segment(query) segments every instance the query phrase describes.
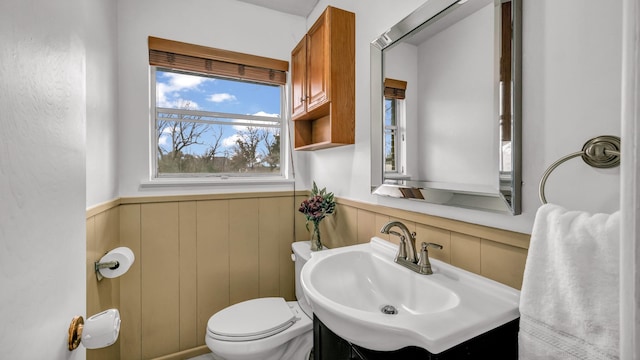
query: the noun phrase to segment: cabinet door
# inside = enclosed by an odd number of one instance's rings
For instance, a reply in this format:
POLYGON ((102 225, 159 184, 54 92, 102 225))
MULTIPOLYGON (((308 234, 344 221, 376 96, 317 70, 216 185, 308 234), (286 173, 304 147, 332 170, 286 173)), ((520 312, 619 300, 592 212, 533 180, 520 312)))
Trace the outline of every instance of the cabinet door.
POLYGON ((292 88, 292 116, 293 118, 306 112, 306 100, 307 95, 306 90, 306 78, 307 74, 306 67, 307 58, 306 53, 307 49, 306 42, 306 35, 293 50, 291 54, 291 78, 292 88))
POLYGON ((349 343, 338 336, 327 327, 314 315, 313 326, 314 339, 313 350, 314 360, 346 360, 359 359, 353 357, 352 347, 349 343))
POLYGON ((325 11, 310 30, 308 31, 307 40, 307 111, 311 111, 316 107, 323 104, 330 98, 329 89, 330 60, 329 57, 329 33, 328 12, 325 11))

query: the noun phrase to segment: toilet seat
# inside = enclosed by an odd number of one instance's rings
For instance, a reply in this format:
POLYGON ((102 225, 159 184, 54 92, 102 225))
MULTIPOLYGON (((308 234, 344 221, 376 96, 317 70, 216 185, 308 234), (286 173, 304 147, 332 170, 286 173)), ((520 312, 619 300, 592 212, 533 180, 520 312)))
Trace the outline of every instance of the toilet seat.
POLYGON ((287 303, 284 298, 259 298, 242 302, 228 307, 218 312, 209 319, 207 326, 207 333, 214 339, 226 341, 243 341, 256 340, 268 337, 281 332, 290 327, 297 321, 300 320, 296 313, 287 303))

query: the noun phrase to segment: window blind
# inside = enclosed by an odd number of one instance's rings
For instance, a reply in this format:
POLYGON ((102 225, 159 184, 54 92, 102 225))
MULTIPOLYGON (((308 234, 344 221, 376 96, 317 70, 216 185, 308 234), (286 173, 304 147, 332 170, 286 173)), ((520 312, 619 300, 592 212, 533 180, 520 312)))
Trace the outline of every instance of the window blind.
POLYGON ((388 78, 385 78, 384 83, 384 97, 390 99, 404 99, 406 90, 407 82, 405 81, 388 78))
POLYGON ((286 85, 286 75, 289 65, 288 61, 274 59, 202 46, 148 36, 149 54, 149 65, 164 67, 172 69, 189 71, 269 84, 286 85))

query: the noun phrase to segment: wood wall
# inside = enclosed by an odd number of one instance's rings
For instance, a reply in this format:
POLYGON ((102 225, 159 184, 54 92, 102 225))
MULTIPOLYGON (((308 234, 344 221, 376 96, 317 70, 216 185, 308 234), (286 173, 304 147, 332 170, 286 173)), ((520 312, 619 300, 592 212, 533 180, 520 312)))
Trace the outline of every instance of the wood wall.
MULTIPOLYGON (((120 214, 118 202, 112 202, 98 209, 88 212, 86 222, 87 256, 86 260, 87 302, 87 314, 85 318, 111 308, 120 308, 120 285, 122 277, 113 279, 104 279, 98 283, 94 269, 94 262, 99 260, 108 251, 120 246, 120 238, 119 234, 120 224, 120 214)), ((87 359, 98 360, 111 360, 120 358, 120 344, 122 337, 120 337, 114 345, 101 349, 87 350, 87 359)))
MULTIPOLYGON (((119 308, 122 320, 120 336, 117 343, 108 348, 87 351, 87 359, 181 359, 208 352, 204 341, 207 319, 217 311, 231 304, 258 297, 279 296, 294 301, 294 267, 290 257, 290 242, 308 239, 303 215, 296 211, 307 192, 271 193, 147 198, 123 198, 87 212, 87 314, 91 315, 112 307, 119 308), (126 274, 116 279, 105 279, 98 283, 93 272, 93 262, 109 250, 119 246, 127 246, 133 250, 137 260, 126 274)), ((380 236, 397 244, 397 239, 378 233, 383 224, 391 220, 400 220, 417 233, 417 240, 435 242, 445 246, 442 250, 430 250, 431 256, 520 289, 529 239, 528 235, 338 198, 337 213, 321 223, 322 241, 330 248, 368 242, 371 236, 380 236)))

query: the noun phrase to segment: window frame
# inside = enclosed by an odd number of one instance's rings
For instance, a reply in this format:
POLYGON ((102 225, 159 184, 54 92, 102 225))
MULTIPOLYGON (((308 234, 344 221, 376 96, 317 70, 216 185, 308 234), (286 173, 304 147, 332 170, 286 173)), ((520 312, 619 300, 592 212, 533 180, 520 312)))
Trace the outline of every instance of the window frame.
POLYGON ((384 173, 387 174, 401 174, 400 163, 400 127, 398 123, 398 104, 397 99, 389 98, 385 98, 384 102, 385 104, 385 118, 387 113, 386 105, 389 101, 391 108, 390 114, 393 120, 393 125, 387 125, 386 118, 383 128, 383 135, 385 140, 384 173), (389 157, 386 151, 387 147, 386 140, 389 134, 393 140, 393 144, 391 149, 392 159, 393 170, 387 170, 387 158, 389 157))
MULTIPOLYGON (((281 73, 285 63, 288 71, 288 62, 221 50, 156 38, 149 37, 149 49, 171 50, 172 46, 188 54, 193 55, 195 48, 197 55, 211 56, 216 61, 220 61, 220 54, 224 54, 224 60, 228 61, 235 59, 244 63, 234 65, 243 74, 235 76, 224 75, 168 66, 154 65, 150 57, 149 72, 150 98, 149 127, 149 179, 141 181, 141 187, 196 185, 214 185, 218 184, 233 185, 253 184, 264 185, 288 183, 293 182, 293 173, 291 162, 288 103, 288 73, 284 69, 284 82, 282 76, 277 76, 274 82, 256 80, 243 77, 246 66, 249 77, 261 71, 271 78, 273 70, 260 68, 255 71, 255 66, 264 65, 274 65, 281 73), (280 115, 278 128, 280 132, 280 171, 275 174, 263 173, 240 174, 230 173, 195 173, 160 175, 158 165, 157 109, 156 105, 156 73, 158 69, 168 71, 172 71, 236 81, 245 81, 268 85, 277 85, 280 89, 280 115)), ((221 114, 213 112, 208 112, 212 114, 221 114)))
POLYGON ((384 146, 383 155, 383 173, 385 178, 394 178, 406 175, 406 127, 405 94, 407 85, 407 81, 398 80, 389 78, 385 78, 384 83, 384 97, 383 101, 384 107, 384 111, 383 115, 386 119, 386 104, 388 100, 392 102, 393 111, 392 115, 395 121, 395 125, 387 125, 383 120, 383 142, 384 146), (394 151, 395 170, 387 171, 386 157, 386 136, 388 132, 395 133, 394 146, 393 153, 394 151))

